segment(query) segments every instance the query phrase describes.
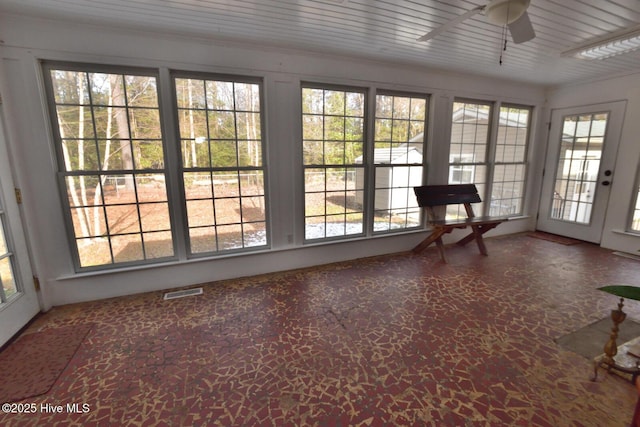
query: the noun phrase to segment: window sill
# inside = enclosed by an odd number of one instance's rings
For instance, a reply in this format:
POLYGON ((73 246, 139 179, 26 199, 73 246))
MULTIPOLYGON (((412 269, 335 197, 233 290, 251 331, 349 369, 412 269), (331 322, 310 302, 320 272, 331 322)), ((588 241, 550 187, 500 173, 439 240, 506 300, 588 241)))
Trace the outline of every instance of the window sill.
POLYGON ((624 230, 619 230, 615 229, 611 231, 616 234, 627 236, 631 237, 640 238, 640 232, 632 232, 624 230))
MULTIPOLYGON (((316 241, 307 241, 300 245, 277 248, 267 248, 249 252, 239 252, 211 257, 201 257, 155 263, 98 270, 76 272, 57 276, 56 280, 64 281, 69 280, 111 275, 148 270, 153 269, 187 265, 205 262, 214 262, 220 260, 239 257, 270 254, 289 251, 293 251, 307 248, 340 244, 345 244, 382 239, 397 238, 428 232, 429 228, 418 228, 402 232, 398 232, 382 233, 369 236, 362 236, 346 239, 336 239, 316 241)), ((526 220, 532 217, 528 215, 510 217, 508 221, 526 220)), ((636 237, 640 237, 640 235, 624 232, 636 237)))
POLYGON ((282 252, 291 251, 320 246, 355 243, 360 242, 379 239, 406 236, 426 232, 427 228, 421 228, 399 233, 387 233, 370 236, 364 236, 347 239, 340 239, 306 242, 297 246, 290 246, 278 248, 268 248, 252 251, 242 252, 213 256, 174 260, 163 262, 154 263, 99 270, 83 271, 59 275, 55 279, 62 281, 86 278, 141 271, 160 268, 183 266, 191 264, 206 262, 215 262, 221 260, 239 257, 272 254, 282 252))
POLYGON ((152 269, 185 265, 203 262, 212 261, 228 258, 258 254, 272 253, 275 249, 263 249, 249 252, 238 252, 230 254, 218 255, 214 257, 201 257, 173 260, 162 262, 152 263, 130 266, 100 269, 96 270, 75 272, 61 275, 56 277, 56 280, 68 280, 109 275, 114 274, 142 271, 152 269))

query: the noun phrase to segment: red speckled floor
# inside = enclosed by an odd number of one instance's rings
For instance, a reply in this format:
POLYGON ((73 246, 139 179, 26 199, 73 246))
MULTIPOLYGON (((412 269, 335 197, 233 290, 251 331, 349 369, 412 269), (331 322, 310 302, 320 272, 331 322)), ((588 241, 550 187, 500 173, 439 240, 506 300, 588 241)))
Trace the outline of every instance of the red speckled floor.
MULTIPOLYGON (((73 403, 87 404, 90 411, 82 414, 0 414, 0 424, 6 426, 156 426, 381 426, 396 425, 441 426, 626 426, 630 422, 637 396, 631 384, 614 375, 602 374, 597 382, 590 382, 591 361, 559 347, 553 340, 609 315, 617 299, 594 288, 607 284, 638 284, 640 263, 588 244, 567 246, 522 235, 487 239, 489 257, 480 256, 475 247, 448 247, 449 265, 442 264, 434 248, 419 255, 402 254, 204 285, 204 295, 164 302, 159 292, 54 308, 34 322, 26 332, 90 323, 94 325, 71 362, 48 394, 22 401, 28 403, 62 405, 73 403)), ((640 319, 640 303, 628 302, 625 310, 630 318, 640 319)))

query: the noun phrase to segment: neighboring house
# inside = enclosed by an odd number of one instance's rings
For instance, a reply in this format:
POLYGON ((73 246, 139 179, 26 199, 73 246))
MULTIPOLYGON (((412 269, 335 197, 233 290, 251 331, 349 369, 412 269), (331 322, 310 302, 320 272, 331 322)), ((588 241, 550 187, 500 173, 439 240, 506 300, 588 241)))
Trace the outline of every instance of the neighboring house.
MULTIPOLYGON (((479 191, 490 204, 488 215, 512 215, 522 212, 522 208, 527 159, 528 124, 529 114, 521 114, 521 110, 505 108, 495 111, 498 115, 498 130, 495 144, 489 144, 491 123, 490 109, 489 105, 479 104, 457 103, 453 106, 460 107, 453 111, 450 142, 448 184, 475 183, 479 191), (493 177, 487 177, 487 167, 487 165, 495 164, 493 177), (485 191, 486 179, 491 179, 491 190, 489 195, 485 191), (490 146, 496 147, 494 152, 487 151, 490 146)), ((479 215, 483 212, 483 207, 480 205, 474 208, 479 215)))
MULTIPOLYGON (((410 173, 416 165, 422 164, 423 133, 419 133, 408 142, 392 148, 378 148, 374 150, 374 162, 376 166, 375 199, 375 210, 379 213, 387 213, 397 209, 417 206, 412 187, 422 185, 422 174, 410 173)), ((485 111, 459 107, 452 116, 450 164, 448 179, 448 184, 476 183, 482 194, 484 182, 476 182, 476 178, 484 176, 484 172, 476 173, 479 168, 484 168, 487 161, 487 144, 490 115, 485 111)), ((507 164, 517 163, 526 158, 527 124, 528 117, 504 111, 500 113, 499 126, 502 131, 495 155, 495 162, 507 164)), ((492 187, 492 200, 499 200, 492 203, 491 214, 500 215, 519 212, 523 191, 520 184, 524 182, 524 161, 520 167, 504 167, 505 172, 492 187)), ((364 178, 362 169, 358 168, 355 176, 357 189, 364 178)), ((362 193, 357 193, 356 203, 363 204, 362 193)), ((356 158, 356 163, 362 164, 362 156, 356 158)), ((410 214, 417 218, 419 212, 410 214)))

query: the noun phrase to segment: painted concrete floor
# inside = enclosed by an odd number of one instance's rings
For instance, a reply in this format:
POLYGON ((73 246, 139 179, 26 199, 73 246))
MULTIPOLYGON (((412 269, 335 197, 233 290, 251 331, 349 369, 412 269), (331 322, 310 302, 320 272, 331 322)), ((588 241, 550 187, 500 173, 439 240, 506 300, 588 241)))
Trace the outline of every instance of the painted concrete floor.
MULTIPOLYGON (((420 255, 400 254, 204 285, 204 295, 164 302, 160 292, 58 307, 39 317, 24 333, 72 325, 92 324, 91 330, 61 377, 46 395, 28 399, 24 403, 64 405, 71 403, 88 404, 90 411, 82 414, 0 414, 1 426, 297 426, 306 425, 329 426, 626 426, 630 423, 637 396, 633 385, 614 375, 604 374, 595 382, 590 381, 592 361, 557 345, 553 340, 608 316, 618 299, 595 289, 606 284, 640 284, 640 262, 617 256, 588 243, 568 246, 523 235, 486 239, 490 256, 482 257, 473 246, 448 248, 449 265, 440 262, 437 251, 430 249, 420 255)), ((628 302, 625 308, 629 319, 640 319, 640 303, 628 302)))

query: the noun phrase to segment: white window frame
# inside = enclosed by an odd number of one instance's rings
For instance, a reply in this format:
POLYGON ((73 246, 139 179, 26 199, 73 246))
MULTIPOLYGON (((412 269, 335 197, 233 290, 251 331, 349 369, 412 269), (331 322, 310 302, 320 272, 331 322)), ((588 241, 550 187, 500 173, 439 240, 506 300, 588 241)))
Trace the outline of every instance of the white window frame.
MULTIPOLYGON (((450 139, 448 180, 449 184, 473 183, 478 186, 482 200, 481 206, 475 208, 477 215, 491 216, 491 206, 497 199, 492 198, 492 191, 495 184, 494 178, 496 167, 513 165, 523 167, 522 193, 520 197, 520 209, 516 212, 503 213, 493 216, 519 216, 523 214, 525 196, 527 187, 527 174, 533 107, 521 105, 463 98, 455 98, 454 103, 474 104, 489 107, 489 111, 486 119, 487 123, 487 130, 485 150, 483 154, 484 158, 477 158, 477 153, 451 153, 452 142, 450 139), (526 139, 524 147, 524 158, 520 161, 496 161, 496 153, 499 143, 497 139, 501 129, 500 120, 500 113, 503 108, 514 108, 528 110, 528 120, 526 128, 526 139), (455 178, 454 173, 457 170, 472 172, 472 180, 463 182, 455 178), (485 173, 478 177, 477 167, 485 167, 485 173)), ((450 217, 461 215, 458 209, 452 207, 447 211, 450 217)), ((452 128, 454 124, 452 114, 451 121, 452 128)), ((474 140, 473 146, 477 145, 474 140)))
MULTIPOLYGON (((518 198, 519 200, 519 208, 511 212, 503 212, 502 207, 496 216, 509 216, 513 217, 523 215, 524 209, 529 163, 528 159, 530 142, 533 107, 515 104, 503 103, 495 106, 498 112, 495 147, 493 149, 493 163, 491 166, 491 181, 488 187, 489 202, 487 208, 487 214, 491 215, 493 207, 496 201, 509 200, 513 200, 513 198, 493 198, 493 192, 496 186, 495 171, 497 166, 512 166, 516 168, 522 168, 522 180, 504 181, 502 182, 520 183, 521 193, 518 198), (501 138, 500 131, 509 127, 500 125, 501 113, 503 108, 510 109, 527 110, 527 114, 526 133, 524 138, 523 157, 521 160, 502 161, 497 158, 497 147, 500 146, 506 147, 507 145, 501 143, 497 139, 501 138)), ((514 126, 518 129, 522 129, 522 127, 514 126)))
MULTIPOLYGON (((264 130, 264 101, 263 90, 264 84, 261 78, 251 77, 196 73, 127 66, 51 61, 42 61, 42 67, 45 92, 49 113, 58 169, 60 196, 75 272, 104 271, 119 269, 124 267, 182 261, 197 257, 215 257, 231 253, 259 251, 269 247, 269 238, 268 197, 264 193, 266 244, 257 246, 241 245, 244 247, 196 254, 189 251, 187 211, 181 170, 180 140, 174 75, 189 75, 195 78, 220 79, 242 83, 249 82, 258 84, 260 96, 260 127, 264 130), (96 170, 66 170, 61 136, 57 118, 56 103, 52 79, 50 73, 54 70, 69 71, 80 73, 95 73, 149 76, 155 78, 158 117, 161 149, 163 153, 163 164, 161 168, 104 171, 96 170), (161 184, 165 186, 169 228, 166 232, 170 233, 172 253, 168 256, 152 257, 145 256, 141 259, 117 261, 111 252, 111 261, 95 265, 82 265, 76 241, 77 237, 73 222, 66 184, 67 177, 85 176, 98 173, 114 181, 116 191, 122 174, 153 173, 162 177, 161 184)), ((265 131, 261 131, 260 139, 264 188, 267 188, 265 131)), ((140 200, 131 204, 136 207, 140 219, 140 200)), ((96 106, 91 103, 85 106, 90 109, 96 106)), ((142 227, 140 233, 144 233, 142 227)))
POLYGON ((373 108, 374 130, 372 138, 373 152, 372 161, 374 177, 372 188, 373 197, 372 230, 373 234, 399 233, 416 229, 423 228, 422 209, 418 206, 413 187, 422 185, 424 181, 424 174, 426 169, 428 120, 430 107, 429 103, 430 99, 428 95, 420 93, 383 90, 377 90, 375 94, 375 108, 373 108), (378 110, 378 97, 391 97, 395 102, 395 98, 409 99, 410 109, 409 116, 397 116, 394 103, 392 107, 391 117, 381 115, 378 110), (393 163, 392 154, 395 148, 403 149, 402 145, 406 146, 407 161, 399 163, 393 163), (379 132, 378 125, 383 122, 389 122, 390 128, 389 134, 386 139, 379 140, 379 132), (416 118, 412 108, 413 102, 424 103, 424 116, 416 118), (419 162, 410 162, 408 156, 416 146, 420 146, 421 158, 419 162), (391 181, 385 186, 379 186, 379 180, 384 174, 378 175, 379 171, 386 171, 390 176, 391 181), (379 145, 389 150, 389 158, 382 159, 375 155, 379 145), (398 129, 397 122, 407 129, 407 137, 403 138, 395 135, 396 128, 402 133, 404 129, 398 129), (421 139, 417 139, 420 133, 412 137, 411 130, 415 126, 422 126, 421 139), (378 199, 383 193, 387 201, 386 206, 381 206, 378 199), (407 182, 397 182, 397 174, 405 178, 407 182), (388 219, 384 221, 380 219, 381 215, 386 215, 388 219), (398 199, 403 200, 402 204, 397 203, 398 199))
POLYGON ((266 194, 267 180, 264 130, 264 100, 262 79, 256 78, 174 71, 170 74, 174 92, 176 120, 181 157, 179 170, 181 193, 186 207, 183 211, 183 220, 186 228, 185 235, 189 257, 199 257, 225 253, 246 252, 270 247, 268 211, 268 198, 266 194), (248 138, 241 138, 242 126, 241 115, 257 115, 260 134, 252 136, 251 141, 259 145, 259 153, 255 159, 257 164, 249 164, 246 159, 241 161, 241 145, 249 142, 248 138), (177 80, 191 80, 203 83, 205 105, 198 107, 193 105, 189 108, 181 105, 177 95, 177 80), (180 128, 181 122, 179 117, 181 112, 204 113, 207 135, 189 135, 180 128), (210 105, 212 101, 207 91, 211 86, 209 83, 225 85, 230 85, 233 92, 231 104, 220 107, 210 105), (191 204, 208 203, 212 204, 211 217, 203 219, 207 225, 194 225, 190 223, 189 213, 191 204), (211 121, 217 114, 228 116, 234 122, 233 135, 217 136, 213 134, 211 121), (216 142, 235 146, 235 165, 217 163, 213 152, 216 142), (192 142, 199 147, 199 151, 208 151, 209 165, 192 165, 186 152, 182 148, 183 142, 192 142), (186 176, 203 176, 203 185, 209 188, 211 197, 193 196, 189 194, 186 176), (257 87, 258 100, 250 106, 243 106, 237 96, 245 85, 257 87), (221 218, 218 212, 222 204, 237 204, 238 217, 231 221, 221 218), (263 212, 260 220, 251 220, 248 211, 256 202, 263 212), (236 229, 235 242, 226 242, 220 230, 236 229), (199 241, 205 241, 203 250, 197 249, 196 234, 199 241), (262 188, 250 184, 251 181, 261 182, 262 188), (252 232, 252 228, 257 228, 257 232, 252 232), (225 191, 226 186, 233 189, 225 191), (205 231, 204 235, 197 231, 205 231))
MULTIPOLYGON (((329 84, 301 82, 301 100, 305 89, 311 89, 331 91, 335 90, 362 94, 364 98, 363 130, 363 149, 358 161, 344 165, 354 170, 346 172, 345 181, 353 174, 357 180, 356 199, 362 210, 354 213, 362 216, 362 228, 352 232, 348 232, 346 224, 342 233, 330 235, 326 233, 322 236, 309 238, 307 230, 307 220, 312 217, 322 218, 327 216, 326 210, 315 215, 310 215, 309 193, 306 188, 307 182, 303 184, 304 214, 304 243, 319 243, 325 241, 351 239, 391 233, 398 233, 409 232, 424 228, 420 210, 417 206, 413 207, 411 202, 415 200, 412 187, 407 191, 407 205, 404 209, 406 216, 415 215, 415 221, 407 219, 404 226, 395 227, 382 230, 377 230, 374 218, 375 212, 376 168, 392 166, 384 163, 376 163, 374 154, 376 113, 375 109, 377 95, 387 95, 420 99, 425 99, 425 110, 423 139, 421 143, 423 147, 422 163, 410 163, 394 165, 405 167, 420 168, 421 181, 419 185, 423 184, 427 161, 427 127, 430 107, 430 96, 426 94, 417 92, 404 92, 373 88, 367 88, 329 84)), ((303 176, 308 177, 311 170, 325 171, 334 168, 340 168, 340 165, 325 165, 321 163, 309 163, 305 157, 310 151, 307 143, 309 138, 305 139, 305 116, 309 116, 303 104, 301 113, 302 129, 301 139, 303 176)))
MULTIPOLYGON (((367 235, 368 219, 366 215, 368 198, 366 190, 368 183, 367 135, 368 89, 359 87, 306 83, 301 84, 300 93, 302 105, 301 117, 302 125, 301 146, 302 150, 304 217, 304 243, 360 237, 367 235), (342 112, 327 112, 324 95, 343 92, 345 100, 342 112), (304 105, 304 93, 306 91, 322 91, 322 111, 311 105, 309 112, 304 105), (359 119, 363 122, 360 127, 362 139, 347 139, 347 121, 356 126, 359 119), (349 147, 357 147, 358 142, 363 145, 359 153, 365 161, 358 163, 355 159, 347 159, 346 153, 349 147), (362 111, 351 112, 348 107, 348 96, 362 97, 362 111), (342 121, 342 136, 335 139, 328 138, 328 128, 342 121), (337 147, 337 152, 343 151, 342 161, 327 163, 328 152, 337 147), (305 128, 305 122, 322 124, 322 135, 312 132, 313 128, 305 128), (336 182, 341 175, 344 185, 336 182), (317 156, 319 150, 321 157, 317 156)), ((331 155, 334 160, 341 156, 331 155)))

